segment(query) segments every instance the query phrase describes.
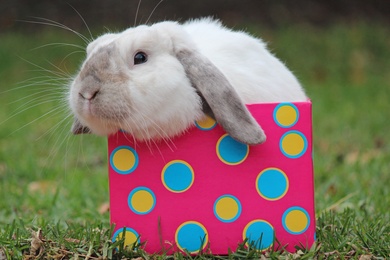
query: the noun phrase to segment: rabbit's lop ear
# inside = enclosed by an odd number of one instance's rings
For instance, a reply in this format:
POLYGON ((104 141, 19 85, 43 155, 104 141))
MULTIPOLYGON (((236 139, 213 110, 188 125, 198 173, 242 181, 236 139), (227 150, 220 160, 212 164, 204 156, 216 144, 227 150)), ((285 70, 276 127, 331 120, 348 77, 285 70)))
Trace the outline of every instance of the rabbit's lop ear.
POLYGON ((216 66, 204 56, 195 50, 181 49, 176 52, 176 56, 182 64, 188 77, 193 85, 199 92, 203 100, 207 102, 204 107, 208 105, 216 120, 230 136, 240 142, 251 145, 260 144, 264 142, 266 138, 264 132, 260 126, 252 116, 242 101, 233 87, 228 80, 216 66))
POLYGON ((87 127, 82 125, 80 121, 76 118, 75 117, 73 124, 71 128, 71 132, 75 135, 84 134, 90 134, 91 132, 91 130, 87 127))

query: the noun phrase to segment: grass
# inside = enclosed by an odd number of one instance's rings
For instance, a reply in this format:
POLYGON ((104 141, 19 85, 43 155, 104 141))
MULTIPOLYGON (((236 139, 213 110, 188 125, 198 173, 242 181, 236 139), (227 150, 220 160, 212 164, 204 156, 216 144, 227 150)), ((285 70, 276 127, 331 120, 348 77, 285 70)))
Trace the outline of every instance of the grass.
POLYGON ((61 99, 66 85, 63 75, 57 75, 60 70, 74 74, 83 57, 83 53, 68 54, 78 50, 69 46, 49 46, 33 50, 37 47, 53 42, 82 43, 77 37, 57 30, 29 33, 10 32, 1 34, 0 51, 0 260, 4 254, 11 259, 33 259, 38 258, 61 259, 129 259, 139 257, 147 259, 205 259, 294 258, 381 259, 390 258, 390 134, 389 112, 390 108, 390 30, 385 25, 360 23, 345 25, 336 25, 325 28, 316 28, 306 25, 294 25, 276 30, 251 26, 247 29, 261 36, 269 43, 270 47, 297 75, 306 89, 313 102, 314 134, 315 188, 317 219, 317 244, 310 249, 300 249, 294 254, 277 251, 268 252, 264 255, 240 244, 229 256, 224 257, 212 255, 206 252, 196 256, 177 253, 172 256, 147 254, 140 249, 134 251, 123 248, 123 240, 113 244, 110 240, 111 229, 107 210, 108 194, 106 139, 92 136, 69 136, 71 119, 66 119, 59 124, 67 114, 61 99), (53 70, 55 74, 42 70, 38 67, 53 70))

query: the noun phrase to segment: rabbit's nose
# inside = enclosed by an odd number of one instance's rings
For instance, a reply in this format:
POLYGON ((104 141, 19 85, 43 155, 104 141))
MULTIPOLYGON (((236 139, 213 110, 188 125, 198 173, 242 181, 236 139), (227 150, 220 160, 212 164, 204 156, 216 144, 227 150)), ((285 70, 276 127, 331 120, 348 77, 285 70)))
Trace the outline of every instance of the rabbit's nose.
POLYGON ((83 99, 91 101, 91 100, 96 99, 94 98, 98 95, 99 91, 100 90, 92 90, 94 91, 84 92, 79 92, 79 96, 83 99))

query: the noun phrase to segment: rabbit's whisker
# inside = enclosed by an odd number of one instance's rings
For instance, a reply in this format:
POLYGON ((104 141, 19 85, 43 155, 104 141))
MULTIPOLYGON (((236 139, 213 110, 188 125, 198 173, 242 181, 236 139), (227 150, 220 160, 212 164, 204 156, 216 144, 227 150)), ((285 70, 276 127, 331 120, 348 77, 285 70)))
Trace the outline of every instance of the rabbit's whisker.
POLYGON ((156 10, 157 8, 164 0, 160 0, 156 5, 152 11, 151 12, 145 23, 145 24, 149 24, 148 23, 150 20, 152 16, 156 10))
POLYGON ((60 23, 46 18, 38 17, 31 17, 32 19, 36 19, 35 21, 33 20, 20 20, 18 21, 25 22, 35 24, 37 24, 51 26, 63 29, 71 32, 78 36, 81 40, 83 40, 86 45, 88 45, 91 41, 91 39, 89 39, 82 34, 67 26, 60 23))
MULTIPOLYGON (((72 115, 71 113, 67 113, 69 114, 63 118, 59 121, 53 126, 51 127, 35 140, 38 140, 48 135, 52 136, 51 135, 55 134, 61 125, 69 119, 72 115)), ((63 115, 64 111, 65 112, 70 110, 68 108, 64 106, 65 107, 60 107, 60 111, 59 109, 56 113, 51 114, 49 118, 60 115, 63 115)))
POLYGON ((54 43, 50 43, 39 46, 31 49, 31 51, 34 51, 43 48, 55 46, 53 47, 72 47, 80 49, 84 51, 85 49, 85 47, 77 44, 68 43, 56 42, 54 43))
POLYGON ((70 4, 68 3, 69 6, 75 11, 82 21, 86 28, 89 34, 90 38, 89 40, 88 38, 88 43, 92 41, 93 37, 94 38, 88 25, 84 18, 77 10, 77 9, 70 4))
POLYGON ((134 26, 138 25, 137 24, 137 20, 139 12, 140 7, 142 0, 139 0, 138 3, 136 10, 134 22, 134 26))
MULTIPOLYGON (((9 134, 10 135, 11 135, 20 130, 26 127, 39 120, 40 119, 41 119, 52 113, 53 113, 59 109, 61 108, 57 107, 52 110, 47 112, 35 119, 18 128, 9 134)), ((45 103, 52 102, 52 100, 48 100, 50 101, 44 101, 39 103, 33 106, 38 106, 45 103)))

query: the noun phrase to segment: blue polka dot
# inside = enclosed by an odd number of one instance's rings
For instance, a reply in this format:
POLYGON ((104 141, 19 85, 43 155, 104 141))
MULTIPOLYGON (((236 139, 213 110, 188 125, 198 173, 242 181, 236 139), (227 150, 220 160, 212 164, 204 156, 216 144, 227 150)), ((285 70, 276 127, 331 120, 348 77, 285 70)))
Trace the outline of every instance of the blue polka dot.
POLYGON ((187 162, 179 160, 174 160, 176 161, 172 161, 165 166, 162 172, 162 181, 164 186, 169 190, 173 192, 183 192, 189 189, 192 185, 194 181, 194 173, 192 168, 187 162))
POLYGON ((218 140, 216 150, 218 156, 221 161, 225 163, 230 165, 234 165, 242 163, 247 157, 249 153, 249 146, 245 144, 239 142, 235 140, 230 136, 226 134, 225 134, 218 140))
POLYGON ((288 179, 285 173, 279 169, 275 168, 267 168, 260 173, 257 178, 256 183, 256 188, 260 196, 268 200, 277 200, 283 197, 287 193, 289 185, 288 179))
POLYGON ((274 241, 274 230, 271 224, 266 221, 262 220, 256 220, 252 221, 248 224, 247 225, 244 230, 243 235, 244 240, 247 239, 247 245, 254 248, 258 250, 263 250, 267 249, 272 246, 272 245, 274 241))
POLYGON ((197 222, 193 221, 188 221, 179 226, 176 232, 175 236, 176 242, 178 246, 181 250, 186 250, 192 253, 196 252, 204 248, 208 242, 207 231, 203 225, 197 222))

